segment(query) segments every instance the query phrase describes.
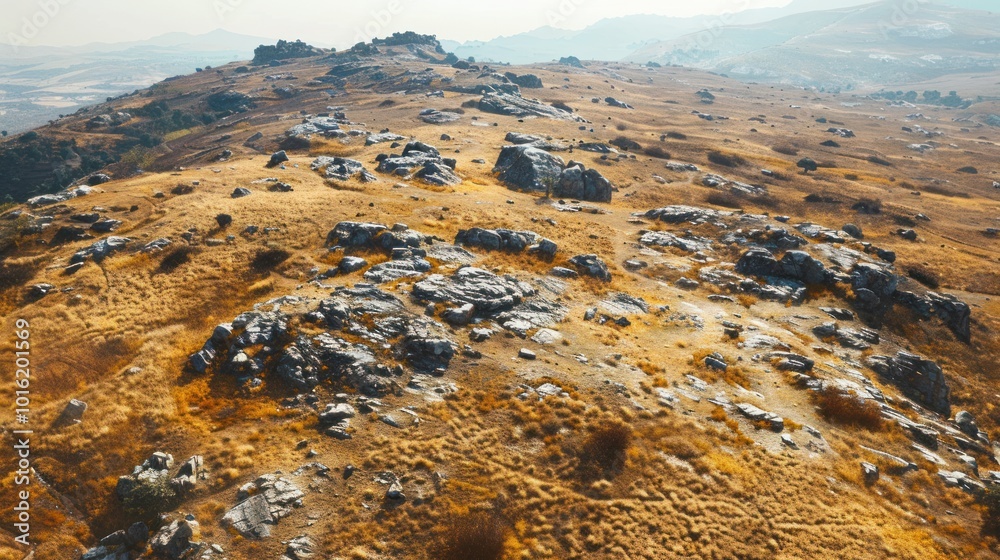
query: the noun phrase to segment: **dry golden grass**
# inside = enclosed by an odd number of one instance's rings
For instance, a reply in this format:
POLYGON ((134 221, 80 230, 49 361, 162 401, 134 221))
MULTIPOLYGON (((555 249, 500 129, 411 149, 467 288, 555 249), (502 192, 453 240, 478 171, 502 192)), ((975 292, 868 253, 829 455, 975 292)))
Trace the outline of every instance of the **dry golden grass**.
MULTIPOLYGON (((26 265, 16 283, 41 280, 75 288, 76 304, 60 293, 28 306, 12 295, 4 306, 32 320, 39 345, 59 352, 40 351, 39 419, 53 420, 70 397, 90 403, 85 423, 39 437, 37 468, 60 494, 78 505, 82 518, 41 517, 38 529, 51 543, 35 557, 66 551, 128 525, 113 492, 115 480, 158 448, 180 459, 202 453, 212 476, 184 510, 196 512, 206 541, 220 543, 232 558, 277 557, 317 511, 322 555, 353 558, 441 558, 439 537, 451 520, 486 515, 504 522, 472 522, 467 533, 512 558, 907 558, 986 557, 976 531, 978 520, 966 495, 945 489, 926 469, 864 489, 858 470, 859 444, 907 454, 909 442, 899 431, 823 429, 833 451, 808 458, 802 453, 767 451, 777 435, 752 429, 707 403, 682 402, 685 414, 657 406, 652 388, 670 388, 690 372, 730 392, 734 384, 767 394, 767 403, 788 403, 786 426, 792 432, 799 421, 822 426, 803 396, 754 363, 732 343, 720 342, 713 316, 738 312, 748 321, 780 320, 800 311, 741 296, 742 310, 656 283, 698 273, 698 266, 643 276, 624 271, 617 264, 637 256, 631 213, 669 204, 700 204, 708 191, 663 168, 664 154, 703 165, 709 149, 724 153, 704 170, 759 184, 759 168, 767 167, 795 180, 767 181, 772 197, 739 202, 747 211, 776 212, 838 228, 851 215, 872 242, 956 277, 975 307, 973 345, 961 345, 935 323, 890 316, 888 330, 946 366, 956 405, 968 406, 991 433, 1000 422, 993 362, 999 307, 976 294, 1000 293, 996 251, 969 225, 991 219, 996 199, 990 192, 967 199, 929 191, 915 199, 902 182, 949 173, 924 160, 889 168, 844 155, 819 154, 839 165, 805 177, 769 147, 787 143, 788 129, 766 130, 737 142, 727 122, 706 127, 684 103, 665 104, 663 97, 690 95, 677 80, 726 87, 726 79, 680 68, 647 72, 612 64, 614 71, 635 78, 627 94, 638 108, 627 119, 603 105, 580 110, 595 122, 613 117, 594 139, 609 142, 620 123, 637 142, 657 150, 629 161, 602 162, 590 153, 573 155, 600 170, 620 188, 606 214, 566 214, 498 185, 489 169, 507 129, 554 136, 567 143, 582 139, 574 125, 489 116, 499 127, 471 127, 471 110, 455 125, 422 125, 413 117, 427 102, 453 108, 465 98, 382 103, 384 97, 351 89, 350 118, 433 142, 445 131, 457 140, 437 146, 461 150, 459 171, 466 180, 454 189, 392 188, 394 179, 333 189, 308 168, 310 157, 294 152, 287 170, 264 170, 266 157, 243 147, 219 173, 200 168, 179 145, 218 138, 220 131, 194 129, 155 163, 163 171, 112 183, 85 204, 144 209, 126 217, 125 233, 140 243, 165 235, 175 238, 192 227, 216 237, 214 216, 225 211, 234 217, 233 234, 250 224, 276 229, 266 237, 238 235, 233 244, 187 251, 187 261, 157 270, 168 255, 118 255, 66 279, 54 268, 84 243, 55 247, 23 242, 2 266, 26 265), (527 254, 485 253, 476 264, 501 273, 542 274, 574 254, 599 253, 612 268, 615 282, 569 281, 566 293, 551 296, 568 305, 573 319, 608 291, 627 291, 677 311, 687 302, 703 307, 704 333, 655 314, 635 319, 631 328, 606 327, 571 319, 559 325, 569 345, 540 351, 540 360, 527 364, 504 360, 529 342, 498 336, 480 346, 484 360, 457 358, 446 378, 463 389, 438 403, 386 400, 417 405, 422 423, 396 430, 368 417, 356 418, 354 440, 340 443, 320 436, 315 414, 279 408, 287 389, 267 378, 263 391, 248 395, 226 376, 192 377, 181 369, 217 324, 270 297, 292 293, 325 296, 307 283, 310 268, 334 266, 340 257, 324 250, 325 233, 342 219, 406 224, 450 242, 459 228, 475 226, 533 230, 558 242, 561 252, 551 264, 527 254), (292 472, 306 460, 295 444, 304 438, 334 470, 351 463, 363 470, 346 482, 335 475, 266 541, 250 542, 218 528, 218 516, 233 503, 236 487, 262 472, 292 472), (891 235, 895 217, 919 212, 935 217, 920 229, 930 241, 915 250, 891 235), (410 500, 396 508, 382 503, 385 488, 371 480, 382 469, 400 474, 410 500), (517 384, 558 383, 571 397, 519 401, 517 384), (295 193, 270 193, 252 182, 271 175, 294 185, 295 193), (605 378, 632 387, 645 380, 650 394, 628 397, 609 391, 605 378), (866 198, 883 200, 882 215, 849 213, 850 203, 866 198), (732 365, 724 374, 702 367, 701 357, 720 350, 732 365), (581 479, 581 459, 610 458, 600 477, 581 479), (189 195, 152 199, 152 193, 195 181, 202 183, 189 195), (277 249, 288 255, 249 276, 255 257, 277 249), (843 204, 803 203, 806 194, 835 195, 843 204), (236 184, 255 191, 243 200, 228 198, 236 184), (580 352, 591 360, 585 367, 567 354, 580 352), (675 181, 665 186, 650 180, 655 173, 675 181)), ((858 133, 857 150, 880 149, 878 125, 841 108, 835 95, 814 93, 858 133)), ((308 153, 348 156, 369 163, 381 148, 317 140, 308 153)), ((580 72, 552 100, 577 106, 588 85, 606 87, 602 78, 580 72)), ((738 120, 761 113, 757 102, 721 95, 717 108, 738 120)), ((234 128, 278 138, 290 120, 234 128)), ((304 76, 326 73, 329 64, 305 63, 288 68, 304 76)), ((794 330, 786 338, 808 354, 816 340, 794 330)), ((222 86, 211 74, 171 88, 222 86)), ((801 129, 795 144, 816 146, 825 136, 801 129)), ((690 266, 687 255, 667 251, 655 259, 690 266)), ((811 289, 808 305, 845 295, 811 289)), ((537 69, 547 83, 562 82, 563 69, 537 69)), ((720 247, 713 257, 733 262, 739 249, 720 247)), ((387 286, 411 306, 404 281, 387 286)), ((970 191, 968 179, 950 177, 956 193, 970 191)), ((770 100, 777 93, 754 85, 748 93, 770 100)), ((324 112, 325 98, 302 109, 324 112)), ((246 87, 262 87, 263 77, 253 76, 246 87)), ((381 254, 364 254, 372 264, 388 258, 381 254)), ((330 283, 359 283, 359 274, 330 283)), ((902 162, 902 152, 883 155, 902 162)))

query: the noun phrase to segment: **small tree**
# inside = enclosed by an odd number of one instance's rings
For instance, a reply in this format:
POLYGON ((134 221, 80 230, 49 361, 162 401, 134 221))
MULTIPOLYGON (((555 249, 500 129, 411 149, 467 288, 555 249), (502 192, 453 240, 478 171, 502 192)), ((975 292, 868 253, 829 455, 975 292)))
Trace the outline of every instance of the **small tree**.
POLYGON ((816 162, 810 158, 807 157, 800 160, 797 164, 797 166, 803 169, 803 173, 807 174, 811 171, 815 171, 819 168, 816 162))
POLYGON ((169 474, 165 471, 160 474, 139 479, 133 487, 122 500, 126 511, 142 516, 149 517, 171 509, 177 496, 171 485, 169 474))

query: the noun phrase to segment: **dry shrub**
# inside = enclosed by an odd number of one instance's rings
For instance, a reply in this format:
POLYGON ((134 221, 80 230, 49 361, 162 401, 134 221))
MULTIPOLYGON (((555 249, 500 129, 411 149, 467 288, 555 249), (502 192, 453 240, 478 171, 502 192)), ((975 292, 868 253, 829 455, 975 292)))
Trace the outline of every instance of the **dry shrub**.
POLYGON ((0 262, 0 292, 13 288, 17 288, 23 286, 33 278, 36 272, 34 267, 28 264, 5 262, 0 262))
POLYGON ((938 289, 940 285, 940 276, 933 271, 921 265, 915 265, 907 268, 907 275, 918 282, 931 289, 938 289))
POLYGON ((280 149, 288 151, 300 151, 309 150, 312 145, 310 139, 297 136, 289 136, 281 141, 279 144, 280 149))
POLYGON ((852 206, 852 209, 865 214, 870 214, 874 215, 882 213, 882 201, 878 199, 866 198, 862 198, 852 206))
POLYGON ((889 161, 883 158, 874 155, 867 157, 867 161, 871 163, 883 166, 892 166, 893 164, 889 161))
POLYGON ((749 164, 743 157, 735 154, 727 154, 717 151, 712 151, 707 154, 708 161, 717 165, 728 167, 737 167, 749 164))
POLYGON ((499 560, 504 556, 505 542, 510 531, 509 525, 502 519, 494 513, 477 512, 453 518, 445 529, 435 557, 444 560, 499 560))
POLYGON ((621 132, 625 131, 629 128, 628 127, 625 123, 620 123, 616 125, 616 130, 620 131, 621 132))
POLYGON ((596 467, 602 470, 614 469, 623 463, 628 449, 631 445, 634 438, 632 428, 619 421, 613 421, 600 426, 590 433, 583 443, 580 455, 581 464, 596 467))
POLYGON ((610 144, 625 151, 641 151, 642 147, 640 144, 624 136, 619 136, 610 141, 610 144))
POLYGON ((379 107, 390 107, 396 104, 396 102, 392 99, 386 99, 379 104, 379 107))
MULTIPOLYGON (((0 255, 5 254, 18 247, 25 229, 29 221, 27 213, 25 213, 14 219, 3 219, 0 223, 0 255)), ((4 213, 14 206, 10 204, 0 204, 0 214, 4 213)))
POLYGON ((830 422, 845 425, 861 427, 871 431, 881 431, 884 427, 884 423, 879 405, 872 401, 860 398, 855 394, 833 387, 827 387, 822 390, 814 393, 814 399, 821 415, 830 422))
POLYGON ((844 176, 846 180, 853 181, 858 181, 859 179, 859 175, 854 173, 846 173, 844 176))
POLYGON ((932 184, 923 186, 920 190, 927 193, 948 197, 957 198, 971 198, 971 195, 965 192, 960 192, 949 189, 939 185, 932 184))
POLYGON ((182 246, 169 251, 162 259, 158 268, 159 272, 166 273, 171 273, 183 264, 190 262, 192 255, 197 252, 193 247, 187 246, 182 246))
POLYGON ((792 156, 796 156, 799 154, 799 150, 793 146, 787 145, 778 145, 771 148, 774 152, 786 155, 792 156))
POLYGON ((667 150, 660 146, 652 146, 645 148, 644 153, 648 156, 661 159, 670 159, 672 156, 667 150))
POLYGON ((687 140, 687 136, 683 133, 671 131, 666 133, 665 137, 676 140, 687 140))
POLYGON ((260 252, 256 254, 251 263, 251 270, 257 273, 265 273, 271 271, 291 257, 291 255, 288 251, 281 249, 268 249, 260 252))
POLYGON ((573 113, 576 111, 572 107, 561 101, 551 102, 551 106, 558 109, 571 113, 573 113))
POLYGON ((711 192, 704 199, 706 203, 727 208, 740 209, 743 207, 744 201, 738 197, 728 192, 711 192))

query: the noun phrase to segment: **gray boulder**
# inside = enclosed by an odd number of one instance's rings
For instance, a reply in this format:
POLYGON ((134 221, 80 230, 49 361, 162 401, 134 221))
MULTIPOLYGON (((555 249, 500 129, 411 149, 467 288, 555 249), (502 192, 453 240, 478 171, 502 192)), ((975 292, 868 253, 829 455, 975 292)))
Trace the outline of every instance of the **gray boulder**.
POLYGON ((186 557, 188 552, 192 547, 191 539, 194 534, 193 529, 188 521, 182 519, 174 521, 170 524, 162 528, 151 538, 149 543, 154 555, 171 560, 180 560, 186 557))
POLYGON ((564 169, 552 194, 556 196, 596 202, 611 202, 614 186, 595 169, 585 169, 581 163, 564 169))
POLYGON ((563 171, 564 163, 562 159, 538 148, 527 145, 520 146, 507 146, 502 149, 493 171, 499 174, 499 180, 510 188, 524 190, 545 192, 549 185, 553 187, 558 183, 563 171))
POLYGON ((572 264, 583 274, 596 278, 605 282, 609 282, 613 279, 605 262, 598 256, 594 254, 587 254, 585 255, 578 255, 573 257, 568 261, 572 264))
POLYGON ((131 240, 127 238, 112 236, 96 242, 92 245, 74 254, 70 260, 70 264, 83 263, 89 258, 99 263, 115 252, 124 250, 131 240))
POLYGON ((486 93, 479 103, 479 109, 484 112, 521 118, 532 117, 541 117, 562 120, 582 121, 582 119, 568 112, 534 100, 525 99, 518 93, 486 93))
POLYGON ((900 351, 893 357, 874 355, 867 360, 868 365, 886 381, 896 386, 906 395, 935 412, 948 415, 950 411, 950 390, 941 367, 936 363, 916 355, 900 351))
POLYGON ((340 262, 338 266, 340 273, 345 274, 349 274, 360 270, 368 265, 368 262, 364 259, 359 257, 345 256, 340 262))
POLYGON ((285 162, 290 161, 285 151, 282 150, 277 152, 273 153, 266 165, 267 168, 274 168, 280 165, 285 162))
POLYGON ((506 72, 504 75, 508 80, 522 88, 533 89, 539 89, 544 87, 542 80, 533 74, 518 75, 512 72, 506 72))

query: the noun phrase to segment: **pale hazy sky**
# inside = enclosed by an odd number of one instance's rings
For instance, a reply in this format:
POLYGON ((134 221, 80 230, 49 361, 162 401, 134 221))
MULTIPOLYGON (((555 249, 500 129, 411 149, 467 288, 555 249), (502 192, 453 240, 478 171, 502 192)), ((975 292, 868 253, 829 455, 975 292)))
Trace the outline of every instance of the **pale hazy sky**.
POLYGON ((0 43, 10 44, 67 46, 98 42, 117 42, 141 40, 176 31, 199 34, 222 28, 234 32, 266 38, 300 39, 322 46, 348 47, 360 37, 383 36, 396 31, 412 30, 435 34, 442 39, 462 40, 487 39, 535 29, 546 25, 577 30, 604 18, 635 14, 657 14, 679 16, 733 12, 745 9, 788 5, 790 0, 513 0, 190 0, 3 0, 3 16, 0 20, 0 43))

